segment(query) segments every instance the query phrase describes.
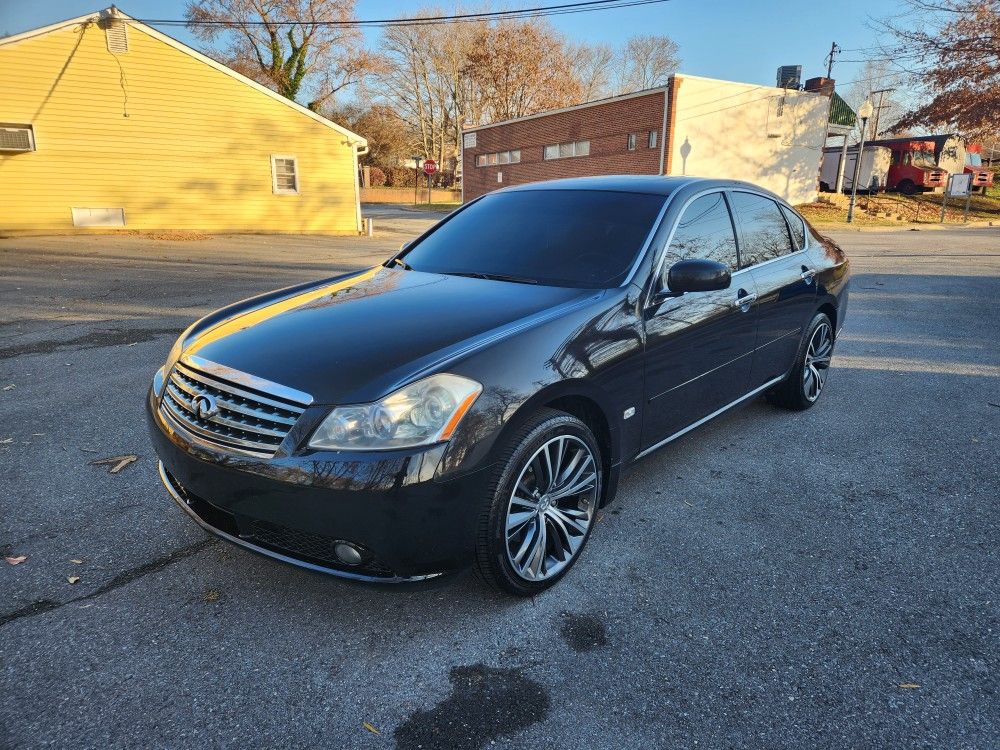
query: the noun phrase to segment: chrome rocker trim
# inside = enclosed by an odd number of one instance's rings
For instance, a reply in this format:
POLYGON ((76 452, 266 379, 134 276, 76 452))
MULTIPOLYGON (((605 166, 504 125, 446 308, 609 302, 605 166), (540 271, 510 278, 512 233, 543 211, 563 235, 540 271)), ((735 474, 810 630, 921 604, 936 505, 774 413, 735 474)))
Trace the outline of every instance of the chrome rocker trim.
POLYGON ((435 573, 421 576, 405 577, 398 576, 390 578, 364 575, 318 565, 287 556, 269 549, 258 546, 238 537, 233 536, 205 522, 188 504, 168 476, 162 461, 158 461, 158 469, 160 480, 174 501, 204 530, 231 543, 265 556, 299 567, 341 578, 368 583, 395 583, 416 582, 439 577, 445 573, 435 573))
POLYGON ((717 410, 642 451, 636 456, 635 460, 642 458, 663 446, 675 440, 743 402, 755 396, 786 378, 787 374, 773 379, 717 410))

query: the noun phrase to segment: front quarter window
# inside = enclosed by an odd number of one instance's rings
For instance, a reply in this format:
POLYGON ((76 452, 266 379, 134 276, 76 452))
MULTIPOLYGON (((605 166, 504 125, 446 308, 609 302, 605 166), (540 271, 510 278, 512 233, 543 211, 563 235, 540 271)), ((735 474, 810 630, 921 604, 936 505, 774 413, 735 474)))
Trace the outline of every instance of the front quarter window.
POLYGON ((660 289, 667 289, 666 280, 670 267, 679 261, 690 259, 704 259, 716 261, 727 265, 732 272, 738 267, 735 231, 723 193, 717 192, 696 198, 683 212, 665 253, 661 269, 660 289))

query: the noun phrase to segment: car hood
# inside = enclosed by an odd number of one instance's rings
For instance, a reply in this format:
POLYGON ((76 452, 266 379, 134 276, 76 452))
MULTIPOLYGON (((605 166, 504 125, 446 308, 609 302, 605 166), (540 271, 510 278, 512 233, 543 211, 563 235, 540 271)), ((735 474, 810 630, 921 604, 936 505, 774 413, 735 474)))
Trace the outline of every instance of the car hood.
POLYGON ((306 288, 298 287, 286 295, 240 303, 211 316, 211 324, 200 330, 196 327, 183 346, 183 352, 308 393, 316 404, 359 403, 375 400, 424 373, 429 373, 444 360, 458 356, 527 325, 559 314, 602 292, 425 273, 380 267, 306 288))

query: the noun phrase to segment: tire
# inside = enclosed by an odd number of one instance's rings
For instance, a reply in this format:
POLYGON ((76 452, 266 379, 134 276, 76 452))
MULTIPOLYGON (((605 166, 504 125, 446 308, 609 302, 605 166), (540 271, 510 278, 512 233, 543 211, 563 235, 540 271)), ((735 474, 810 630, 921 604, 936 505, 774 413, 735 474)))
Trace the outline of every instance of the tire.
POLYGON ((578 560, 593 529, 603 487, 603 464, 598 442, 587 425, 572 415, 549 409, 541 409, 517 428, 498 448, 496 473, 488 486, 477 530, 475 567, 485 581, 502 592, 523 597, 536 595, 558 582, 578 560), (559 495, 575 488, 579 491, 559 495))
POLYGON ((830 319, 824 312, 815 314, 802 339, 792 369, 786 378, 768 391, 767 398, 771 403, 788 409, 801 411, 813 407, 824 389, 835 342, 833 327, 830 319))
POLYGON ((917 191, 915 183, 908 179, 901 181, 897 187, 898 191, 905 195, 910 196, 914 195, 917 191))
POLYGON ((827 192, 825 193, 832 192, 832 191, 828 183, 821 181, 820 184, 820 192, 827 192))

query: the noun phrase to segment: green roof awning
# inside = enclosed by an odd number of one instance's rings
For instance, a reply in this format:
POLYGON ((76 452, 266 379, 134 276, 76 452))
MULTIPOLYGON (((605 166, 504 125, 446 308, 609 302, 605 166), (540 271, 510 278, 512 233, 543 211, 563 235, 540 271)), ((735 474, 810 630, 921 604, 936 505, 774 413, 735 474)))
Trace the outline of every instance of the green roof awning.
POLYGON ((842 97, 834 91, 832 97, 829 115, 829 124, 844 127, 853 127, 856 121, 856 114, 842 97))

